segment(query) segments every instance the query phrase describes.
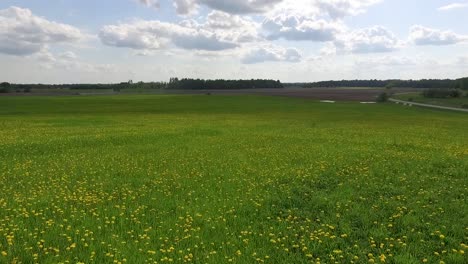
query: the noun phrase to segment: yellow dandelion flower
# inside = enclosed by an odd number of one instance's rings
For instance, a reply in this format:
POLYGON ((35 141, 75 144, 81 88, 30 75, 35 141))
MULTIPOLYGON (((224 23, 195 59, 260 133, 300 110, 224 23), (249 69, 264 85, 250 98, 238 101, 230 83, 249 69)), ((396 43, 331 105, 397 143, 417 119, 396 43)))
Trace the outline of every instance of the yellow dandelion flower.
POLYGON ((381 254, 379 258, 381 262, 385 263, 386 261, 386 256, 383 254, 381 254))

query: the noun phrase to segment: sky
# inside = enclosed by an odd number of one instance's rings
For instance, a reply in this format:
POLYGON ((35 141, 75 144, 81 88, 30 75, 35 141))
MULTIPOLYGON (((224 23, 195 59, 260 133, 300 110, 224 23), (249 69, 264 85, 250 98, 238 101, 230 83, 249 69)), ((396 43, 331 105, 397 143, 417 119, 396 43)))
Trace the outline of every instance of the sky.
POLYGON ((468 77, 468 1, 437 0, 98 0, 46 0, 0 0, 0 80, 15 83, 113 83, 127 81, 168 81, 170 77, 216 79, 241 79, 262 78, 280 80, 284 82, 305 82, 348 79, 393 79, 454 78, 468 77))

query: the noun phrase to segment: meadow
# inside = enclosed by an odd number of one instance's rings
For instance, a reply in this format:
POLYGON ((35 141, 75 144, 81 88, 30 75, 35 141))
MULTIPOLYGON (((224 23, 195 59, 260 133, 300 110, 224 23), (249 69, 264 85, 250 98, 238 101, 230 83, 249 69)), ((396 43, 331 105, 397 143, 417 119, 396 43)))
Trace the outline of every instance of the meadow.
POLYGON ((312 100, 279 97, 180 95, 37 97, 0 97, 0 263, 352 263, 468 263, 468 114, 389 104, 364 105, 353 103, 322 104, 312 100))
POLYGON ((411 101, 419 103, 431 104, 434 105, 452 107, 468 109, 468 94, 464 96, 457 98, 428 98, 424 97, 421 93, 403 93, 405 94, 400 94, 395 96, 396 99, 404 100, 405 101, 411 101))

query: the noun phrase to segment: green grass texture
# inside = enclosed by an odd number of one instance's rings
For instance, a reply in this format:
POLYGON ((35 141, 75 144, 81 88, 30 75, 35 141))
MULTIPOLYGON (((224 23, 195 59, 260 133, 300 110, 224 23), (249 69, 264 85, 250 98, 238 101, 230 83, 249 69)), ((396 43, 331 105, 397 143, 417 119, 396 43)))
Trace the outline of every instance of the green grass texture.
POLYGON ((310 100, 275 97, 245 96, 135 96, 28 97, 0 97, 0 263, 359 263, 468 263, 468 114, 419 108, 406 108, 392 104, 363 105, 356 103, 324 104, 310 100))

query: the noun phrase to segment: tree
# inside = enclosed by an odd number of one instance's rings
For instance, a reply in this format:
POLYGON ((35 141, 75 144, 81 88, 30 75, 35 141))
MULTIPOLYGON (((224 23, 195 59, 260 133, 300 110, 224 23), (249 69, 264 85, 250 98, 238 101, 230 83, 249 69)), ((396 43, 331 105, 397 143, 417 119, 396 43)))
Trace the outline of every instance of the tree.
POLYGON ((387 102, 389 98, 389 95, 385 92, 384 92, 380 94, 379 95, 376 100, 377 102, 382 103, 387 102))
POLYGON ((3 82, 1 83, 0 84, 0 93, 9 93, 11 89, 11 84, 7 82, 3 82))
POLYGON ((459 87, 464 90, 468 90, 468 76, 467 78, 463 78, 458 80, 459 87))
POLYGON ((386 90, 387 89, 391 89, 394 88, 398 86, 399 82, 395 80, 396 81, 391 81, 385 85, 386 90))

